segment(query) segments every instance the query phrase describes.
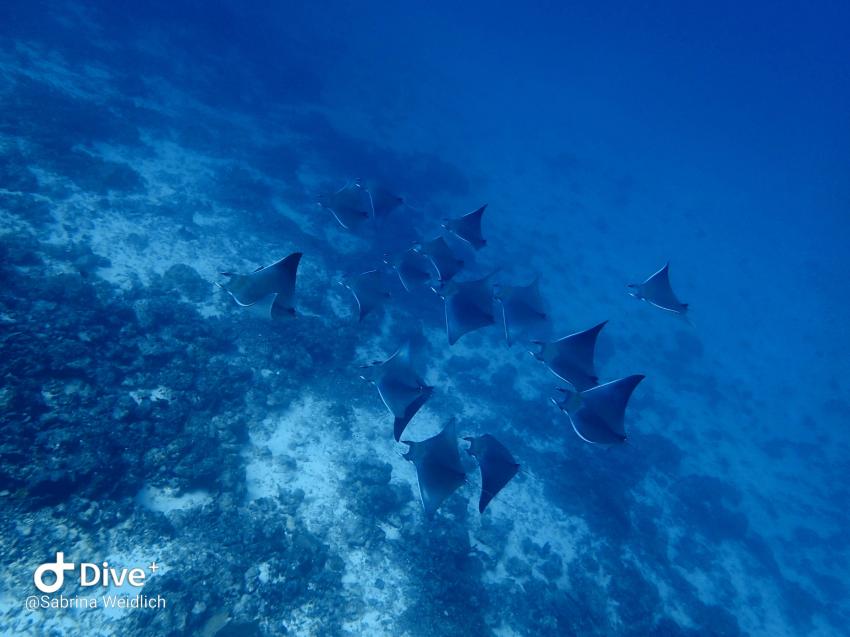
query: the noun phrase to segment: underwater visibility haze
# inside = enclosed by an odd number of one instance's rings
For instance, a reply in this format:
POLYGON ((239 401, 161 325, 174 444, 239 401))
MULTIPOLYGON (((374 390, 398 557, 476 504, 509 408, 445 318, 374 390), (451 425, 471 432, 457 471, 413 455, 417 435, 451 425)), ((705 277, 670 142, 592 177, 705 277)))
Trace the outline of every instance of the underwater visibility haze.
POLYGON ((381 2, 73 1, 7 0, 0 11, 0 635, 168 637, 581 635, 830 637, 850 631, 850 329, 850 5, 843 2, 381 2))

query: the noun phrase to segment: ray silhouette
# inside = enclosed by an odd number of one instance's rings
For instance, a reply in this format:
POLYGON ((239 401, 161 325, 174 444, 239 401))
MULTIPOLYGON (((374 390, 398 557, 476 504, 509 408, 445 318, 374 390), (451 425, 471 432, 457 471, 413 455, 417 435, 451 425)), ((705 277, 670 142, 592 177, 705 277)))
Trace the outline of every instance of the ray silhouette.
POLYGON ((404 204, 404 199, 396 195, 390 190, 375 181, 370 181, 365 184, 365 189, 369 196, 370 200, 372 217, 379 220, 387 216, 404 204))
POLYGON ((552 342, 537 342, 541 350, 532 353, 537 359, 543 362, 554 374, 580 391, 591 388, 598 383, 598 378, 595 370, 594 357, 596 343, 600 330, 608 323, 605 321, 597 325, 581 332, 574 333, 552 342))
POLYGON ((363 367, 363 378, 375 384, 382 400, 394 419, 393 431, 395 440, 399 440, 402 433, 416 413, 432 395, 433 387, 426 385, 418 368, 421 355, 414 350, 414 342, 410 341, 401 347, 387 360, 363 367))
POLYGON ((435 275, 430 260, 413 248, 406 250, 395 258, 386 257, 385 261, 397 274, 402 285, 407 292, 412 292, 429 284, 435 275))
POLYGON ((484 278, 465 282, 452 281, 441 289, 435 291, 444 299, 447 334, 450 346, 454 344, 464 335, 475 330, 494 324, 495 320, 493 309, 492 287, 490 283, 491 274, 484 278))
POLYGON ((645 378, 638 374, 612 381, 584 391, 574 392, 563 390, 564 398, 560 401, 552 401, 567 415, 576 434, 587 442, 599 444, 614 444, 623 443, 627 438, 624 425, 626 406, 636 386, 645 378))
POLYGON ((688 304, 680 302, 672 290, 669 278, 669 262, 643 282, 639 284, 629 284, 630 294, 637 299, 643 300, 661 309, 677 314, 684 315, 688 310, 688 304))
POLYGON ((429 260, 437 274, 437 279, 441 284, 445 284, 463 269, 464 261, 456 256, 444 239, 440 236, 432 240, 420 243, 417 249, 418 252, 423 255, 429 260))
POLYGON ((230 295, 242 307, 258 306, 254 309, 271 318, 277 318, 288 315, 294 316, 295 312, 293 302, 297 271, 302 256, 301 252, 296 252, 268 266, 261 266, 249 274, 245 275, 228 272, 220 273, 228 279, 225 283, 215 283, 230 295))
POLYGON ((358 306, 358 320, 362 321, 364 317, 384 304, 390 297, 390 293, 386 290, 383 273, 379 270, 372 270, 344 280, 340 282, 343 286, 350 290, 358 306))
POLYGON ((417 474, 420 496, 426 516, 431 519, 444 501, 465 482, 465 472, 460 459, 454 422, 450 421, 439 434, 420 442, 403 441, 409 448, 403 457, 415 465, 417 474))
POLYGON ((479 512, 483 513, 489 503, 508 483, 516 474, 520 467, 506 447, 490 434, 485 434, 478 437, 468 437, 464 439, 471 443, 467 452, 478 460, 482 481, 482 489, 479 501, 479 512))
POLYGON ((482 217, 488 205, 484 205, 472 212, 458 218, 444 220, 443 227, 448 231, 469 244, 476 250, 478 250, 486 246, 486 241, 483 237, 481 227, 482 217))
POLYGON ((551 325, 539 289, 539 281, 536 277, 532 282, 525 286, 497 286, 494 296, 500 307, 506 340, 510 347, 518 336, 534 341, 547 337, 551 329, 551 325))
POLYGON ((339 225, 348 230, 354 230, 373 215, 372 198, 358 179, 347 184, 336 192, 318 197, 318 202, 321 207, 331 212, 339 225))

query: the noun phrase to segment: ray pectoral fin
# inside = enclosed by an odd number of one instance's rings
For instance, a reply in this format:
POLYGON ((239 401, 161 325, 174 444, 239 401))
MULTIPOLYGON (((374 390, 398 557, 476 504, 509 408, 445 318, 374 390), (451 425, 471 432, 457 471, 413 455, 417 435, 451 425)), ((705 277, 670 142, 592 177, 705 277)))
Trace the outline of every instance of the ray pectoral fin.
POLYGON ((455 287, 453 293, 445 297, 445 309, 448 335, 450 344, 454 344, 460 337, 469 332, 494 324, 495 318, 492 312, 492 299, 486 277, 476 281, 466 282, 455 287))
POLYGON ((459 218, 447 220, 442 226, 467 243, 477 250, 485 246, 487 241, 482 237, 481 226, 481 220, 487 205, 486 203, 478 209, 459 218))
POLYGON ((272 294, 279 294, 279 302, 290 307, 294 292, 296 273, 302 254, 296 252, 266 267, 259 268, 247 275, 229 274, 226 284, 221 285, 234 299, 240 306, 247 307, 263 302, 272 294))
POLYGON ((466 334, 476 330, 493 324, 493 319, 482 315, 476 316, 472 314, 462 315, 456 313, 451 316, 447 312, 447 321, 449 337, 449 343, 453 346, 460 338, 466 334))
POLYGON ((419 479, 420 493, 427 518, 432 518, 438 509, 447 498, 465 483, 465 474, 461 472, 431 460, 423 463, 422 468, 419 472, 419 479))
POLYGON ((396 441, 399 441, 401 435, 408 424, 419 410, 429 399, 433 392, 433 388, 427 386, 422 388, 421 394, 406 407, 403 414, 394 418, 394 436, 396 441))
MULTIPOLYGON (((276 293, 272 293, 261 299, 255 303, 245 306, 250 314, 255 317, 267 320, 272 318, 272 309, 278 295, 276 293)), ((237 298, 237 303, 239 302, 237 298)))
POLYGON ((580 407, 570 414, 573 426, 578 435, 585 440, 604 444, 624 441, 626 437, 624 424, 626 407, 635 388, 645 378, 640 373, 600 385, 580 393, 581 401, 580 407))
POLYGON ((295 308, 282 302, 280 295, 275 295, 275 298, 273 299, 269 309, 269 317, 273 320, 295 318, 297 314, 295 308))
POLYGON ((389 296, 384 287, 383 276, 379 270, 372 270, 363 273, 354 278, 349 287, 358 305, 359 320, 362 321, 365 316, 382 305, 389 296))
POLYGON ((539 281, 535 279, 530 283, 524 286, 504 286, 499 299, 502 309, 502 314, 505 327, 506 338, 509 346, 514 340, 522 339, 527 341, 548 333, 549 327, 542 299, 539 292, 539 281))
POLYGON ((347 184, 335 193, 323 196, 320 200, 321 206, 329 210, 339 224, 345 229, 350 230, 369 218, 372 210, 372 201, 368 193, 360 184, 359 179, 347 184))
POLYGON ((421 500, 427 517, 431 518, 442 503, 447 498, 465 482, 466 475, 461 464, 453 421, 449 421, 440 433, 422 442, 415 443, 411 456, 416 467, 421 500))
POLYGON ((416 368, 419 357, 418 348, 413 339, 402 346, 388 359, 380 364, 381 376, 376 384, 380 397, 394 418, 394 436, 397 441, 411 419, 430 397, 433 392, 433 388, 424 384, 418 374, 416 368))
POLYGON ((680 313, 686 311, 686 305, 680 302, 672 289, 669 276, 669 263, 668 263, 648 278, 637 288, 638 292, 635 296, 646 300, 653 305, 660 308, 671 312, 680 313))
POLYGON ((510 481, 519 470, 520 465, 516 463, 508 449, 493 436, 489 434, 484 434, 473 442, 479 452, 479 465, 482 478, 482 490, 479 502, 479 512, 483 513, 490 502, 510 481))
POLYGON ((495 497, 496 493, 494 493, 486 489, 482 488, 479 500, 479 513, 483 514, 491 500, 495 497))
POLYGON ((410 418, 398 417, 394 417, 394 438, 397 442, 400 441, 400 437, 405 429, 409 422, 410 418))

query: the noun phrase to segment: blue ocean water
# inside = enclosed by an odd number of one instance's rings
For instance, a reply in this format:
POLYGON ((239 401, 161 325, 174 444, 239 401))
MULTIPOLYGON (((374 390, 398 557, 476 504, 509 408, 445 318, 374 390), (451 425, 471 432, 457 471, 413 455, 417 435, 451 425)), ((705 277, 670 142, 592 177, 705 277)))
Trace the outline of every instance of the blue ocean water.
POLYGON ((5 2, 0 9, 0 406, 0 635, 771 635, 843 635, 850 624, 848 543, 850 371, 847 291, 850 230, 850 6, 840 2, 660 3, 285 3, 261 2, 5 2), (451 314, 456 285, 488 276, 485 293, 538 280, 552 341, 608 320, 595 346, 598 383, 644 374, 625 410, 625 444, 592 445, 575 434, 570 417, 551 404, 568 386, 528 354, 534 343, 506 345, 500 304, 451 314), (416 393, 432 388, 400 438, 423 443, 453 421, 466 481, 427 516, 410 447, 393 439, 393 418, 369 379, 408 341, 416 393), (463 267, 452 282, 402 285, 397 267, 412 245, 443 235, 463 267), (464 437, 495 435, 521 468, 480 514, 481 473, 464 437), (276 287, 251 309, 234 302, 237 278, 301 252, 293 296, 276 287), (629 296, 628 290, 668 262, 674 294, 688 305, 687 320, 629 296), (85 586, 80 563, 145 570, 146 583, 85 586), (59 553, 77 565, 59 592, 41 597, 32 574, 59 553), (440 225, 483 206, 481 249, 440 225), (445 306, 451 321, 492 311, 492 322, 448 344, 445 306), (373 269, 380 284, 359 294, 377 305, 361 319, 349 287, 373 269), (163 599, 156 607, 111 608, 105 599, 163 599), (383 214, 377 204, 381 193, 404 200, 383 214))

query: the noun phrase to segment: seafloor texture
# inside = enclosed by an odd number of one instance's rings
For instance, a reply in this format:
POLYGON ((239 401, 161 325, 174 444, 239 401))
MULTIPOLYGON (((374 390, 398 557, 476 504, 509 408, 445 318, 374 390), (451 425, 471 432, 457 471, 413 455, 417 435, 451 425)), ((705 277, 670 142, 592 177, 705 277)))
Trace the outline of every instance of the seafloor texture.
POLYGON ((534 162, 536 139, 508 154, 501 132, 494 148, 464 140, 445 100, 435 99, 430 121, 404 91, 385 87, 320 28, 305 33, 298 23, 251 57, 221 43, 248 23, 194 30, 167 10, 151 24, 118 10, 21 8, 0 39, 0 348, 0 549, 0 626, 4 635, 499 635, 834 635, 850 626, 847 598, 850 444, 833 426, 848 409, 848 386, 833 373, 811 374, 835 315, 810 332, 796 313, 781 331, 767 319, 781 304, 797 281, 783 276, 784 290, 753 291, 760 258, 740 252, 744 239, 715 226, 695 194, 660 191, 615 167, 567 149, 534 162), (505 281, 519 284, 537 272, 557 328, 562 335, 610 318, 599 341, 599 370, 605 380, 637 372, 648 375, 628 406, 628 444, 608 450, 581 442, 549 400, 556 380, 521 347, 507 348, 497 327, 447 346, 439 298, 394 289, 390 304, 358 324, 351 295, 336 281, 379 264, 384 248, 409 241, 400 231, 347 233, 314 201, 353 177, 379 177, 412 204, 404 213, 424 232, 437 232, 439 219, 489 203, 479 272, 499 265, 505 281), (387 357, 419 324, 428 341, 428 382, 437 389, 405 434, 420 441, 456 415, 461 434, 496 433, 522 464, 521 473, 478 515, 478 473, 427 522, 419 504, 415 471, 392 438, 390 417, 357 366, 387 357), (166 610, 24 610, 34 568, 59 552, 111 564, 162 564, 143 592, 167 598, 166 610), (297 250, 304 253, 295 294, 298 317, 273 323, 250 316, 213 284, 221 270, 246 272, 297 250), (680 296, 694 307, 692 327, 627 297, 625 285, 648 275, 669 257, 680 296), (787 365, 803 349, 811 356, 798 370, 787 365), (325 61, 312 60, 307 47, 323 47, 325 61))

